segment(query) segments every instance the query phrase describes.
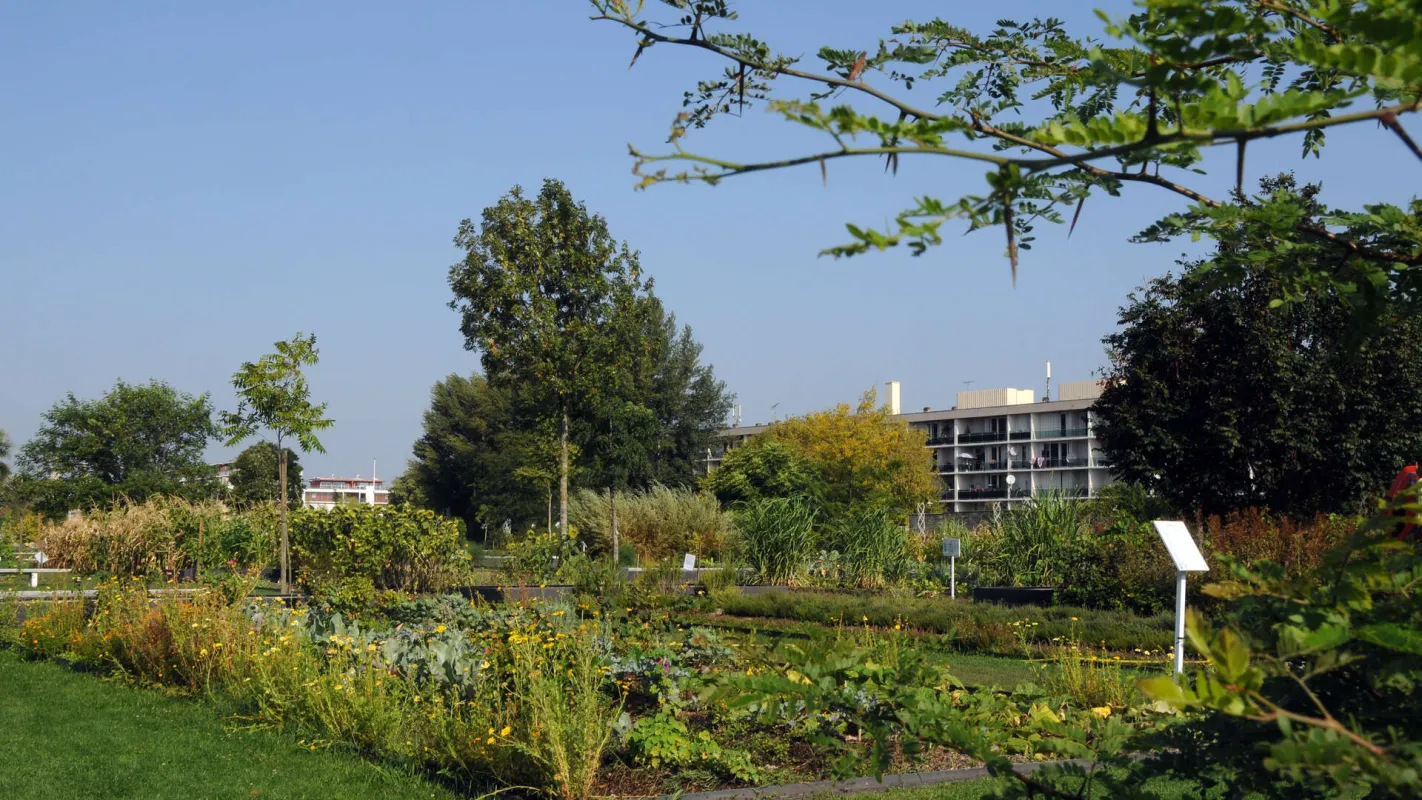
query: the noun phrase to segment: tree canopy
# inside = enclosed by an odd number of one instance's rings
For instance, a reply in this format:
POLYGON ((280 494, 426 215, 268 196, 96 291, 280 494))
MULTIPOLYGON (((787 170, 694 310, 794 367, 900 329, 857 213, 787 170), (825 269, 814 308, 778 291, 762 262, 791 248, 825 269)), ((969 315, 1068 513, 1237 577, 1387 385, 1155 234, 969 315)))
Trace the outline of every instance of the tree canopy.
POLYGON ((189 395, 155 379, 145 384, 128 384, 121 380, 100 399, 77 399, 72 392, 45 412, 38 432, 21 450, 17 465, 24 480, 16 491, 45 514, 57 515, 74 508, 85 509, 106 504, 119 497, 138 501, 155 494, 173 494, 193 499, 211 496, 217 490, 214 475, 202 456, 215 431, 209 395, 189 395))
MULTIPOLYGON (((250 446, 240 453, 232 464, 230 498, 237 506, 247 506, 277 502, 280 483, 280 456, 278 448, 273 442, 261 441, 250 446)), ((300 505, 302 496, 302 471, 298 455, 288 449, 286 454, 287 460, 287 503, 300 505)))
POLYGON ((632 64, 676 47, 722 62, 722 70, 689 88, 671 126, 670 149, 658 154, 631 148, 641 188, 667 181, 715 183, 734 176, 798 166, 816 167, 827 181, 830 163, 843 159, 884 159, 885 172, 928 167, 934 160, 974 161, 986 168, 984 183, 955 197, 922 196, 883 230, 848 224, 849 242, 823 252, 841 256, 905 245, 917 254, 943 242, 943 225, 962 219, 970 230, 994 227, 1004 232, 1013 275, 1038 223, 1077 223, 1091 194, 1117 195, 1129 184, 1145 184, 1176 195, 1187 205, 1166 228, 1211 233, 1247 221, 1272 223, 1288 240, 1327 245, 1341 264, 1287 269, 1299 283, 1326 283, 1339 293, 1415 299, 1422 254, 1422 207, 1376 205, 1356 215, 1269 216, 1270 210, 1207 196, 1191 184, 1210 146, 1234 147, 1237 187, 1243 188, 1247 144, 1261 138, 1294 137, 1305 156, 1320 153, 1330 127, 1374 123, 1400 160, 1422 159, 1422 149, 1403 127, 1404 117, 1422 107, 1422 0, 1215 0, 1209 3, 1139 0, 1137 14, 1105 22, 1105 39, 1071 34, 1057 19, 1000 20, 992 31, 972 32, 941 18, 901 22, 874 44, 820 47, 818 71, 736 26, 740 17, 726 0, 663 0, 662 6, 627 0, 592 0, 595 20, 623 26, 634 36, 632 64), (738 116, 759 103, 783 120, 822 135, 826 147, 781 159, 738 162, 687 150, 688 135, 722 117, 738 116), (936 99, 931 106, 909 98, 910 90, 936 99))
POLYGON ((637 254, 613 239, 603 218, 588 212, 559 180, 547 179, 537 197, 529 198, 516 186, 496 204, 485 209, 480 224, 463 220, 454 241, 466 256, 450 268, 449 283, 455 296, 450 305, 460 313, 466 348, 479 352, 484 372, 491 383, 521 392, 520 401, 557 429, 559 446, 558 475, 560 529, 566 532, 570 433, 573 419, 585 417, 614 391, 621 374, 618 365, 638 343, 632 310, 644 289, 637 254))
POLYGON ((885 407, 878 406, 876 392, 870 389, 855 408, 843 403, 832 409, 778 422, 730 453, 707 481, 708 488, 727 501, 775 496, 813 495, 824 509, 826 518, 839 518, 855 508, 879 508, 907 514, 916 504, 940 497, 941 484, 930 464, 924 433, 894 418, 885 407))
MULTIPOLYGON (((1343 294, 1319 289, 1281 307, 1278 261, 1305 260, 1321 271, 1334 258, 1326 246, 1274 248, 1270 227, 1243 225, 1223 236, 1212 258, 1184 264, 1184 275, 1153 279, 1120 310, 1121 330, 1105 338, 1110 357, 1105 389, 1094 407, 1105 453, 1119 477, 1146 485, 1178 507, 1216 514, 1250 505, 1296 514, 1357 510, 1362 502, 1379 495, 1402 465, 1415 462, 1422 451, 1422 369, 1415 357, 1422 334, 1422 317, 1389 316, 1359 327, 1343 294)), ((1317 186, 1297 187, 1290 177, 1264 181, 1260 195, 1240 200, 1248 207, 1281 203, 1318 209, 1317 186)))

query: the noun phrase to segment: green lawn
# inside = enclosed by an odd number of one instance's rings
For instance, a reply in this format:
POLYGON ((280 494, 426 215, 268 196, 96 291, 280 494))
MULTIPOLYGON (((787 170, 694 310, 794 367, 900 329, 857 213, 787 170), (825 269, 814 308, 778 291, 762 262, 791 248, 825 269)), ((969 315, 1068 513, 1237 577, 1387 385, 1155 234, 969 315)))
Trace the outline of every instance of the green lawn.
POLYGON ((379 766, 342 753, 311 750, 278 733, 228 731, 218 713, 210 705, 123 686, 53 664, 24 662, 11 652, 0 650, 0 784, 6 800, 61 798, 150 798, 154 800, 204 800, 208 798, 454 798, 448 790, 421 778, 379 766))

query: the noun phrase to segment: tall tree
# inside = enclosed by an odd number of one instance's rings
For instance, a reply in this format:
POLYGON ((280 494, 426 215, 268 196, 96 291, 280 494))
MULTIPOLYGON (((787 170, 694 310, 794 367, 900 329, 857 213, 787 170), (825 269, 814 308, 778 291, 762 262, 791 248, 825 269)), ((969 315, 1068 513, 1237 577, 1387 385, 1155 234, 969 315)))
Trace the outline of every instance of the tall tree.
MULTIPOLYGON (((279 485, 287 485, 288 468, 286 443, 294 439, 303 452, 326 452, 316 433, 332 426, 334 421, 324 416, 327 404, 313 405, 303 368, 317 364, 319 357, 315 335, 303 336, 299 331, 291 340, 274 342, 276 351, 253 362, 245 362, 232 377, 238 400, 236 412, 222 412, 222 432, 231 447, 264 430, 271 436, 279 453, 279 485)), ((280 586, 282 593, 289 591, 290 557, 287 495, 281 492, 278 498, 281 549, 280 586)))
POLYGON ((723 425, 734 398, 714 375, 713 367, 700 361, 702 346, 694 340, 690 326, 678 328, 676 318, 649 289, 647 296, 635 305, 634 321, 623 327, 636 332, 635 338, 624 347, 627 357, 621 361, 617 396, 608 396, 591 411, 590 419, 576 433, 587 461, 586 485, 599 489, 646 488, 652 484, 691 485, 697 480, 697 469, 717 429, 723 425))
POLYGON ((247 506, 278 501, 281 483, 281 462, 284 457, 287 464, 285 484, 287 488, 285 501, 289 504, 301 502, 302 490, 302 471, 298 455, 287 448, 280 449, 272 442, 260 441, 250 446, 237 456, 232 465, 230 498, 239 506, 247 506))
POLYGON ((410 502, 465 520, 468 531, 483 529, 486 541, 489 526, 498 527, 505 518, 520 526, 542 517, 547 491, 520 478, 516 470, 539 459, 530 452, 534 436, 520 429, 512 391, 493 386, 481 376, 450 375, 432 386, 430 406, 423 415, 423 433, 414 445, 412 459, 392 490, 392 499, 410 502))
POLYGON ((213 473, 201 456, 215 432, 209 396, 183 393, 155 379, 144 385, 119 382, 99 400, 81 400, 71 394, 45 412, 40 430, 21 450, 17 465, 25 479, 22 491, 45 514, 61 514, 71 508, 86 508, 109 502, 119 496, 139 501, 152 494, 176 494, 191 498, 210 497, 217 489, 213 473))
MULTIPOLYGON (((1227 199, 1211 198, 1192 185, 1209 145, 1235 147, 1238 182, 1243 183, 1246 144, 1260 138, 1296 137, 1305 156, 1321 151, 1326 130, 1344 124, 1378 128, 1376 145, 1403 162, 1422 157, 1422 149, 1402 125, 1422 104, 1422 0, 1213 0, 1207 3, 1137 0, 1138 14, 1105 22, 1105 30, 1072 35, 1058 19, 998 20, 993 30, 976 33, 939 18, 898 22, 887 36, 855 47, 825 46, 817 50, 818 67, 739 28, 742 19, 726 0, 667 0, 663 4, 610 0, 593 0, 595 19, 628 29, 634 65, 672 50, 720 63, 724 70, 694 82, 671 123, 671 148, 660 154, 631 149, 641 188, 663 182, 715 184, 740 175, 790 168, 818 169, 824 178, 841 160, 883 159, 885 170, 928 169, 945 161, 982 164, 986 180, 957 197, 922 196, 882 230, 848 224, 849 243, 825 251, 842 256, 903 245, 917 254, 943 242, 943 227, 961 219, 969 231, 995 228, 1006 233, 1006 255, 1015 281, 1019 251, 1030 246, 1033 227, 1042 222, 1077 223, 1089 195, 1119 195, 1126 183, 1152 186, 1191 203, 1189 214, 1226 222, 1247 213, 1227 199), (723 117, 739 117, 756 103, 818 137, 825 147, 778 159, 733 161, 697 152, 686 144, 691 133, 723 117), (937 99, 930 107, 911 99, 908 91, 937 99)), ((1316 264, 1305 277, 1345 291, 1367 278, 1380 294, 1415 302, 1422 284, 1422 224, 1404 222, 1400 208, 1379 206, 1369 210, 1365 238, 1343 235, 1328 220, 1286 220, 1286 239, 1331 243, 1343 266, 1316 264)))
POLYGON ((526 400, 556 427, 559 445, 558 484, 560 526, 566 532, 570 434, 574 418, 580 418, 617 383, 620 348, 628 339, 627 331, 616 326, 631 315, 618 315, 636 304, 642 289, 637 255, 610 237, 605 221, 576 202, 563 184, 549 178, 536 198, 527 198, 519 186, 483 213, 481 224, 463 220, 454 241, 467 255, 450 269, 449 282, 455 296, 450 305, 461 313, 466 348, 480 352, 484 373, 492 383, 532 394, 526 400))
MULTIPOLYGON (((1185 264, 1183 276, 1155 279, 1130 297, 1118 316, 1122 329, 1105 338, 1110 356, 1105 389, 1095 408, 1103 449, 1120 477, 1144 484, 1180 508, 1218 513, 1246 506, 1263 506, 1292 514, 1357 510, 1360 503, 1379 494, 1402 465, 1415 462, 1422 451, 1422 366, 1416 360, 1422 317, 1383 317, 1359 326, 1346 294, 1317 287, 1283 304, 1292 291, 1285 276, 1297 268, 1322 269, 1337 259, 1328 246, 1277 248, 1271 225, 1242 225, 1224 233, 1212 258, 1185 264)), ((1328 212, 1317 201, 1317 187, 1298 188, 1290 177, 1264 181, 1262 194, 1241 201, 1246 207, 1302 208, 1309 219, 1328 212)))

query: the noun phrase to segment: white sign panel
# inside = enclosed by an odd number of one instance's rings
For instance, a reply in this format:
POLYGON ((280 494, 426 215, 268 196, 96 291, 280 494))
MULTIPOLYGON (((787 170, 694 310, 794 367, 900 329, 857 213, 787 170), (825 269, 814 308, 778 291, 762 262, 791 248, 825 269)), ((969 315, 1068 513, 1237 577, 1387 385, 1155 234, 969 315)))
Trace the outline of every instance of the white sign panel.
POLYGON ((1209 567, 1190 534, 1184 522, 1156 520, 1152 523, 1161 538, 1178 571, 1185 572, 1207 572, 1209 567))
POLYGON ((683 568, 681 569, 688 571, 695 569, 696 559, 696 555, 688 553, 684 555, 683 568))

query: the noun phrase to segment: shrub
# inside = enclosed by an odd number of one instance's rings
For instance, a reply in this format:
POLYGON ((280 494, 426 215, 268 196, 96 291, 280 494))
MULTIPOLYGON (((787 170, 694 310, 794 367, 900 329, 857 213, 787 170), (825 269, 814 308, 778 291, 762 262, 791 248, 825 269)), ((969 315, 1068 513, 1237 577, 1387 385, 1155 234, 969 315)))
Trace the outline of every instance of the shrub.
MULTIPOLYGON (((687 489, 655 485, 645 491, 617 492, 615 496, 619 536, 622 542, 633 545, 642 559, 657 560, 678 557, 687 552, 703 555, 720 555, 733 543, 734 529, 730 515, 721 510, 714 496, 687 489)), ((570 499, 570 524, 597 552, 608 552, 611 540, 611 505, 608 496, 584 488, 570 499)))
POLYGON ((1065 561, 1066 549, 1082 533, 1085 522, 1080 501, 1056 492, 1046 492, 994 513, 991 523, 971 539, 972 553, 969 564, 979 585, 1020 586, 1057 586, 1068 575, 1065 561))
POLYGON ((468 568, 469 555, 462 545, 458 524, 427 510, 404 507, 353 505, 326 510, 298 509, 290 517, 292 553, 299 582, 314 589, 335 586, 369 586, 372 590, 425 591, 453 585, 468 568))
POLYGON ((509 558, 504 567, 514 583, 545 582, 555 579, 560 568, 579 552, 574 536, 566 536, 554 531, 540 531, 531 528, 525 535, 511 539, 507 544, 509 558))
POLYGON ((804 500, 797 498, 769 498, 745 503, 738 508, 737 520, 741 535, 741 556, 760 581, 771 584, 793 585, 802 579, 816 547, 814 532, 815 513, 804 500))
POLYGON ((123 502, 107 510, 95 510, 66 520, 59 524, 41 526, 36 544, 50 559, 50 566, 71 569, 80 574, 103 573, 122 576, 155 575, 193 563, 199 555, 199 525, 212 530, 223 517, 223 508, 215 502, 194 503, 176 497, 154 496, 141 503, 123 502))
POLYGON ((901 521, 890 509, 865 506, 851 510, 838 524, 831 527, 826 538, 840 557, 840 571, 845 581, 850 585, 862 588, 878 587, 903 573, 908 556, 908 533, 901 521))

